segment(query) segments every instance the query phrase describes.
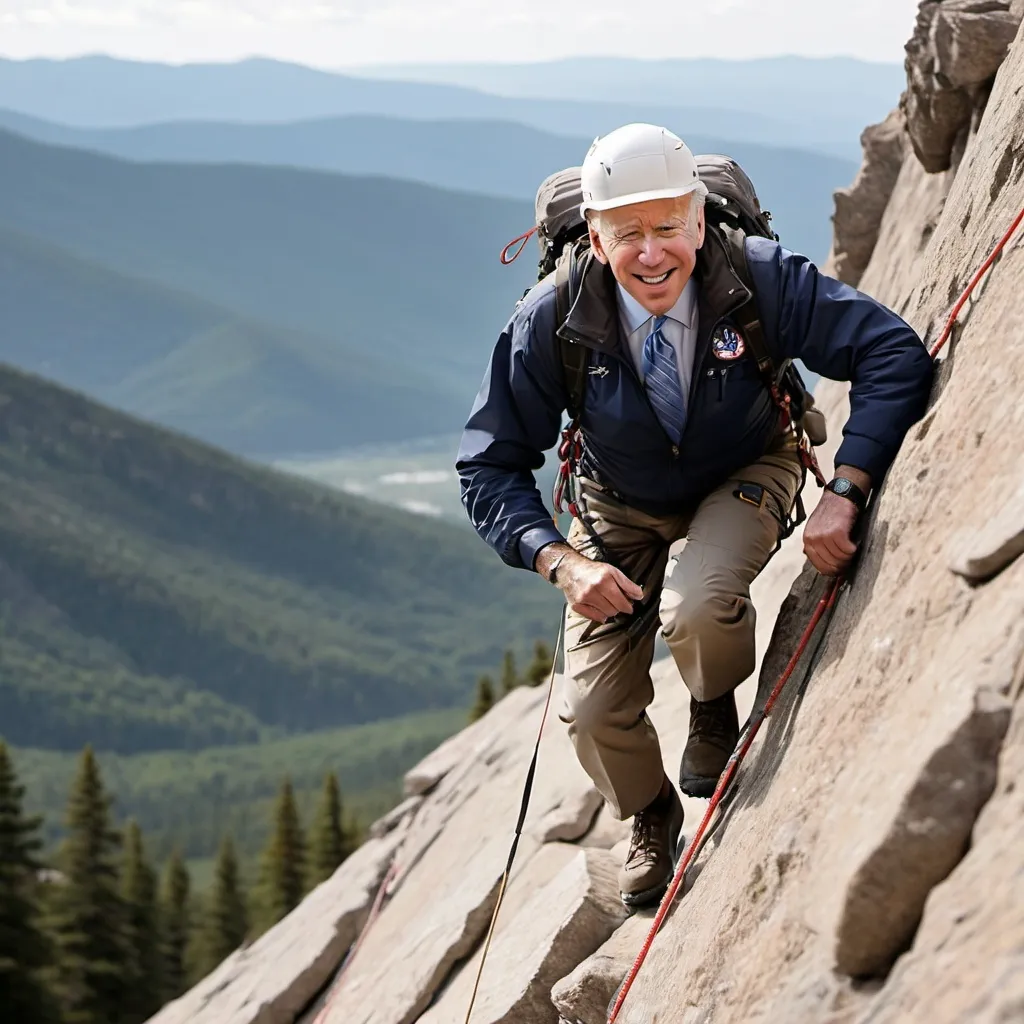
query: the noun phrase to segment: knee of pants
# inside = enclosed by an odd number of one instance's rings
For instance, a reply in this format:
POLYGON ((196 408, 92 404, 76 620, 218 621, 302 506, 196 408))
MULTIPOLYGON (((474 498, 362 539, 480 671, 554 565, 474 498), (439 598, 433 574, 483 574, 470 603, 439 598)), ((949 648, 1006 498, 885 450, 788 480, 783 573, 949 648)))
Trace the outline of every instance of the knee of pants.
POLYGON ((600 687, 592 687, 586 691, 581 691, 569 684, 566 689, 563 711, 560 715, 561 720, 569 726, 571 732, 577 735, 593 735, 605 728, 617 726, 622 712, 611 705, 607 691, 600 687))
POLYGON ((660 616, 666 641, 670 644, 694 637, 700 638, 712 635, 724 628, 734 629, 746 618, 752 621, 750 601, 747 595, 712 592, 703 587, 692 587, 684 593, 667 589, 662 592, 660 604, 660 616))

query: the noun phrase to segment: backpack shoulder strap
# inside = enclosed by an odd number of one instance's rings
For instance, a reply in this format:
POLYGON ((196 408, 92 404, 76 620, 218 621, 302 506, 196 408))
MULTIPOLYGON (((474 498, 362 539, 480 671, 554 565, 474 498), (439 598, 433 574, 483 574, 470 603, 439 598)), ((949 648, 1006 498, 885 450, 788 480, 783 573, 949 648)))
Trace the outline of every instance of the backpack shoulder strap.
MULTIPOLYGON (((578 421, 582 411, 586 385, 586 376, 589 353, 585 346, 571 341, 556 334, 560 349, 567 395, 567 411, 574 422, 578 421)), ((555 271, 556 329, 562 325, 567 317, 572 303, 571 287, 572 267, 574 260, 575 248, 568 251, 557 263, 555 271)))
POLYGON ((747 343, 765 380, 774 385, 778 384, 786 365, 778 366, 767 344, 752 278, 747 262, 743 233, 723 225, 719 229, 724 240, 731 264, 749 293, 749 297, 733 314, 740 326, 747 343))

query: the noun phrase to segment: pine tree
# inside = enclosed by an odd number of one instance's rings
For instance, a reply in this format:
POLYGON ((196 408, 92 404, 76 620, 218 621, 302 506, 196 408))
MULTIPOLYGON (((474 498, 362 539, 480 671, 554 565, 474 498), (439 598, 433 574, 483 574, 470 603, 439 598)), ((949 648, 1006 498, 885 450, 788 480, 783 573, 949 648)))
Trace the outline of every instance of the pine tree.
POLYGON ((262 906, 265 927, 268 927, 280 920, 299 904, 305 890, 306 849, 291 782, 286 778, 281 788, 274 815, 274 830, 264 854, 262 869, 262 906))
POLYGON ((241 882, 238 862, 231 834, 224 836, 220 846, 214 874, 214 885, 208 897, 203 917, 203 924, 197 940, 200 973, 204 976, 214 969, 243 943, 248 931, 248 913, 241 882))
POLYGON ((187 868, 179 850, 175 848, 168 863, 164 879, 160 903, 160 917, 162 925, 162 960, 163 1000, 168 1001, 176 998, 185 992, 188 986, 186 959, 190 930, 189 902, 190 898, 190 879, 187 868))
POLYGON ((85 747, 70 795, 66 821, 68 834, 62 848, 61 865, 65 880, 55 888, 52 932, 56 946, 56 968, 52 985, 59 998, 65 1024, 111 1024, 118 1021, 125 997, 124 966, 126 955, 124 936, 125 908, 118 891, 117 854, 121 839, 110 823, 110 799, 106 795, 92 747, 85 747))
POLYGON ((19 785, 6 745, 0 741, 0 1007, 4 1008, 5 1018, 25 1024, 49 1024, 56 1021, 56 1010, 47 993, 39 972, 49 962, 51 951, 39 922, 37 873, 41 866, 36 857, 42 845, 38 835, 40 819, 26 817, 23 812, 24 787, 19 785))
POLYGON ((162 1004, 163 984, 155 873, 146 860, 141 830, 135 821, 130 821, 126 830, 125 849, 121 881, 121 893, 125 908, 126 942, 125 980, 126 990, 121 1019, 126 1024, 140 1024, 154 1014, 162 1004))
POLYGON ((539 640, 535 643, 533 659, 525 671, 526 682, 528 686, 536 687, 547 683, 550 676, 553 656, 551 650, 545 642, 539 640))
POLYGON ((470 712, 469 719, 470 724, 483 717, 494 706, 494 685, 489 675, 479 677, 475 702, 470 712))
POLYGON ((512 650, 508 649, 504 651, 501 681, 501 690, 503 695, 506 695, 519 686, 521 682, 517 675, 514 653, 512 650))
POLYGON ((343 825, 341 794, 338 779, 334 773, 328 773, 325 778, 320 802, 311 835, 310 866, 311 884, 315 885, 331 877, 336 870, 352 851, 352 838, 343 825))

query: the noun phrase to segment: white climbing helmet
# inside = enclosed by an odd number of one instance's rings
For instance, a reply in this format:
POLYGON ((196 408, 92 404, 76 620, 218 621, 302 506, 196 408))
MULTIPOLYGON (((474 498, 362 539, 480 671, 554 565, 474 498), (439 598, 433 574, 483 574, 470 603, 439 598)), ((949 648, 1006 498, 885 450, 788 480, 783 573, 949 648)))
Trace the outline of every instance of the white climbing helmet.
POLYGON ((589 210, 601 211, 654 199, 673 198, 699 191, 706 195, 707 189, 700 180, 697 165, 690 150, 680 138, 666 128, 644 123, 632 123, 619 128, 605 136, 595 139, 584 160, 581 172, 583 201, 580 207, 581 216, 589 210))

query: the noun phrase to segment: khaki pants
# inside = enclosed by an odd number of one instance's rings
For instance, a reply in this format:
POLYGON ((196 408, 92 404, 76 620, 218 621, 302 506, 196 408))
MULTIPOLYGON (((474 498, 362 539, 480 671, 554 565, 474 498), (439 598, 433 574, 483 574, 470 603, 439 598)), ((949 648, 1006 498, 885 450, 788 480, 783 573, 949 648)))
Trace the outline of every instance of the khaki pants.
MULTIPOLYGON (((651 516, 621 503, 591 481, 580 481, 587 518, 613 564, 644 589, 645 601, 660 599, 659 614, 648 617, 646 628, 631 636, 618 622, 601 625, 567 610, 564 708, 560 717, 566 722, 580 762, 619 818, 626 819, 655 799, 665 775, 658 736, 645 711, 655 697, 650 673, 659 623, 684 682, 696 700, 708 700, 723 695, 744 681, 755 668, 755 611, 750 600, 750 586, 776 547, 781 527, 778 515, 790 510, 802 477, 795 442, 787 435, 758 462, 737 473, 705 498, 691 515, 651 516), (735 496, 737 485, 744 482, 763 486, 766 495, 759 508, 735 496), (669 564, 669 545, 686 538, 681 553, 669 564)), ((567 540, 577 550, 595 559, 601 556, 592 538, 579 521, 574 521, 567 540)))

